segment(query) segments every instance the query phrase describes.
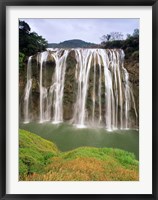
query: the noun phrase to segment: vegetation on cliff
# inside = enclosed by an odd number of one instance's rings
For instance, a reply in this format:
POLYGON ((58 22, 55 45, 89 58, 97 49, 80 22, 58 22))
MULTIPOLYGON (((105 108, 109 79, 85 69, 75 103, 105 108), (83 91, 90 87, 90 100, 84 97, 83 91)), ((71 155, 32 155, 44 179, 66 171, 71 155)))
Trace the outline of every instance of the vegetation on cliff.
POLYGON ((35 181, 99 181, 126 181, 137 180, 139 179, 138 162, 135 158, 134 154, 121 150, 117 149, 107 148, 82 147, 66 152, 60 152, 57 148, 55 144, 44 139, 32 133, 20 129, 19 155, 19 166, 20 180, 35 181))
POLYGON ((19 65, 20 69, 23 69, 24 65, 24 61, 25 61, 27 57, 36 54, 38 52, 45 51, 48 43, 47 42, 42 36, 40 36, 35 32, 31 32, 31 28, 30 27, 25 21, 20 21, 19 19, 19 65))
POLYGON ((116 48, 120 48, 124 50, 125 54, 125 58, 128 59, 133 59, 138 61, 139 59, 139 29, 135 29, 132 35, 128 34, 126 39, 124 41, 122 38, 121 33, 116 33, 118 32, 114 33, 116 34, 112 33, 105 35, 103 35, 101 39, 102 40, 101 45, 102 48, 111 49, 116 48))

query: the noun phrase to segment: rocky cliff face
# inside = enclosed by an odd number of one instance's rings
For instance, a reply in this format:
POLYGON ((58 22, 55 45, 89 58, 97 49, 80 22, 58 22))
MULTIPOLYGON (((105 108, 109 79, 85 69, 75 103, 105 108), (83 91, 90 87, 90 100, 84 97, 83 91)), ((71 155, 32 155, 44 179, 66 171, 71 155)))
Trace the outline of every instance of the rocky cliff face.
POLYGON ((127 70, 129 74, 129 80, 131 83, 133 88, 134 96, 136 101, 136 105, 138 112, 139 115, 139 58, 128 58, 130 59, 125 59, 125 61, 124 65, 127 70))

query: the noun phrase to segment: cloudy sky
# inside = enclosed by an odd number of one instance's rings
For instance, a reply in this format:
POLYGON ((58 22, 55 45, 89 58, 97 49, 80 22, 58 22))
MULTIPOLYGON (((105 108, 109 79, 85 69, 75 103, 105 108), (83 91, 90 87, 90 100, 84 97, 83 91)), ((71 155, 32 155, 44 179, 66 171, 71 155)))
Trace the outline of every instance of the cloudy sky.
POLYGON ((88 42, 99 43, 101 42, 100 38, 104 35, 108 34, 111 32, 120 32, 124 35, 124 39, 128 33, 132 34, 134 29, 139 28, 139 19, 86 19, 36 19, 32 19, 28 18, 30 19, 19 19, 28 23, 31 29, 31 32, 35 32, 39 34, 37 35, 42 35, 48 42, 49 43, 58 43, 66 40, 73 39, 80 39, 88 42))

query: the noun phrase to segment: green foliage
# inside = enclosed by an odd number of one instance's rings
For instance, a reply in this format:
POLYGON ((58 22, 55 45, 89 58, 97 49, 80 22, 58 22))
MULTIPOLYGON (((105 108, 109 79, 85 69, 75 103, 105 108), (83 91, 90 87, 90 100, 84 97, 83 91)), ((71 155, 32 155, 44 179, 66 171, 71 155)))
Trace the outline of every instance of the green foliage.
POLYGON ((103 42, 102 45, 106 48, 112 49, 115 48, 122 48, 122 47, 124 43, 124 41, 122 40, 113 40, 115 41, 111 41, 103 42))
POLYGON ((30 32, 31 29, 27 23, 23 21, 19 21, 19 48, 20 52, 24 54, 25 56, 29 56, 45 50, 47 46, 47 42, 43 37, 38 35, 38 34, 34 32, 30 32))
POLYGON ((139 57, 139 51, 134 51, 132 54, 132 58, 137 59, 138 61, 139 57))
POLYGON ((23 53, 19 52, 19 68, 22 69, 24 68, 24 63, 25 55, 23 53))
POLYGON ((28 173, 28 168, 27 164, 24 164, 26 163, 21 160, 23 159, 19 159, 19 164, 20 168, 19 166, 19 172, 20 176, 26 176, 28 173))
POLYGON ((106 161, 107 160, 114 160, 115 158, 115 161, 119 162, 124 166, 128 166, 129 168, 129 165, 134 166, 132 165, 136 166, 138 165, 138 161, 135 160, 135 155, 132 153, 127 152, 119 149, 107 148, 99 148, 85 147, 79 148, 75 149, 75 150, 64 153, 62 155, 63 158, 66 159, 70 160, 78 158, 95 158, 97 159, 106 161))
POLYGON ((134 29, 133 36, 134 37, 139 37, 139 29, 134 29))
POLYGON ((133 58, 137 59, 138 61, 139 55, 139 29, 135 29, 132 35, 128 34, 127 33, 127 38, 124 40, 119 39, 118 41, 118 39, 102 40, 101 47, 106 48, 114 49, 115 48, 120 48, 124 50, 126 57, 127 58, 128 58, 132 57, 134 52, 136 52, 133 58))
POLYGON ((133 153, 129 153, 129 152, 118 149, 106 148, 105 150, 106 154, 112 157, 118 161, 118 163, 119 161, 121 165, 127 168, 131 168, 129 169, 136 167, 138 167, 138 162, 135 158, 135 155, 133 153))
POLYGON ((34 173, 36 172, 41 173, 46 165, 50 162, 50 158, 57 155, 58 154, 58 150, 56 146, 52 143, 32 133, 22 130, 20 130, 19 133, 20 137, 19 142, 19 148, 20 146, 19 153, 19 163, 20 167, 19 170, 20 176, 22 176, 34 173))
POLYGON ((19 21, 19 29, 23 30, 25 32, 29 33, 31 29, 29 25, 24 21, 19 21))
POLYGON ((119 32, 111 32, 110 34, 104 35, 101 37, 102 42, 112 41, 123 40, 123 34, 119 32))

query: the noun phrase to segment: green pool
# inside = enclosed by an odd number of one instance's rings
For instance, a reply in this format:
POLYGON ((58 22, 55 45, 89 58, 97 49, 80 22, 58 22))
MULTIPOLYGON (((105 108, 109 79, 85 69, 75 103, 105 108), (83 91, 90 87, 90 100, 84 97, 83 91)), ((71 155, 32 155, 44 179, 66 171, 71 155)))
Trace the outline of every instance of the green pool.
POLYGON ((62 124, 55 125, 51 123, 45 123, 41 124, 33 122, 32 123, 24 124, 20 123, 19 127, 22 129, 32 132, 46 139, 54 142, 58 147, 61 151, 66 151, 74 149, 78 147, 85 146, 89 146, 101 148, 104 147, 109 147, 122 149, 131 152, 135 154, 137 160, 138 158, 139 160, 139 132, 136 130, 119 130, 111 132, 107 132, 106 130, 102 128, 98 129, 92 129, 88 128, 80 129, 74 127, 74 126, 67 124, 66 123, 62 124))

